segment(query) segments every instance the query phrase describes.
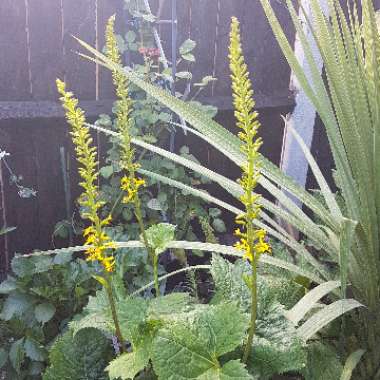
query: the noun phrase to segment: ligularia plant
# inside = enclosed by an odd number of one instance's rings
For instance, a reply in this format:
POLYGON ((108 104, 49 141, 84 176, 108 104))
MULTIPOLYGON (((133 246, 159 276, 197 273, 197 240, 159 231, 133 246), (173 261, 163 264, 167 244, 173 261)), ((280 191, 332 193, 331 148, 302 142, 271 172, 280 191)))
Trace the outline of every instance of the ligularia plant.
MULTIPOLYGON (((141 203, 138 191, 141 186, 145 185, 145 180, 137 177, 136 172, 140 165, 134 161, 134 150, 131 145, 131 136, 130 131, 131 121, 129 116, 132 109, 132 101, 129 96, 127 78, 115 69, 112 73, 116 94, 119 100, 116 103, 116 127, 122 138, 120 146, 121 153, 120 157, 121 161, 120 164, 126 173, 121 180, 121 189, 126 193, 123 199, 123 203, 133 202, 134 206, 134 212, 139 226, 141 237, 149 254, 152 263, 156 296, 159 296, 158 269, 158 257, 149 243, 144 224, 141 208, 141 203)), ((113 63, 121 65, 121 58, 114 30, 115 15, 108 20, 106 31, 106 55, 113 63)))
POLYGON ((111 218, 110 216, 104 219, 100 219, 99 212, 104 203, 97 198, 99 198, 96 183, 98 177, 97 164, 97 153, 96 149, 92 144, 93 141, 89 131, 85 126, 85 115, 83 110, 78 107, 78 100, 74 97, 72 93, 66 91, 66 87, 64 82, 57 80, 57 89, 61 96, 61 101, 66 113, 66 118, 72 129, 71 134, 74 143, 78 162, 82 165, 79 169, 79 173, 82 179, 81 185, 84 191, 80 199, 80 203, 84 208, 83 217, 88 219, 92 223, 84 230, 83 235, 86 239, 86 245, 91 246, 86 250, 87 260, 100 262, 104 269, 103 276, 94 276, 106 289, 112 313, 113 320, 115 327, 116 335, 123 351, 124 345, 117 314, 113 292, 109 273, 113 271, 115 263, 114 257, 107 252, 116 247, 104 231, 104 227, 110 224, 111 218))
POLYGON ((248 339, 244 354, 243 361, 246 362, 250 354, 252 347, 252 343, 255 332, 257 312, 257 267, 260 254, 270 251, 270 246, 265 242, 266 230, 255 228, 254 221, 259 217, 260 211, 260 205, 258 202, 260 195, 253 193, 260 175, 260 170, 258 152, 262 142, 261 138, 256 136, 261 123, 257 120, 258 113, 254 110, 255 104, 253 97, 253 92, 248 70, 244 60, 241 43, 239 23, 236 18, 232 18, 230 37, 229 55, 235 113, 234 113, 237 120, 237 126, 241 129, 238 135, 242 142, 241 149, 245 160, 241 166, 242 172, 242 177, 238 181, 244 192, 240 199, 245 207, 245 212, 237 216, 236 223, 243 227, 238 229, 234 232, 241 240, 234 246, 244 252, 244 257, 248 259, 251 264, 251 278, 246 281, 251 291, 251 321, 248 339))

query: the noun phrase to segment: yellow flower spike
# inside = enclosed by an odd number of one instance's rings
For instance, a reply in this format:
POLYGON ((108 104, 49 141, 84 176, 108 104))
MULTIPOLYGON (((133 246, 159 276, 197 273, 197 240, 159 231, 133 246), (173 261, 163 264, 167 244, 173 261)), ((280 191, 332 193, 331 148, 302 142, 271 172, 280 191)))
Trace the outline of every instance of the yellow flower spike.
POLYGON ((243 362, 247 363, 252 350, 252 345, 256 327, 257 303, 257 266, 259 255, 270 252, 269 244, 265 242, 265 230, 255 228, 254 221, 259 217, 261 206, 259 201, 261 197, 254 193, 260 173, 259 149, 263 142, 257 135, 260 124, 257 119, 258 114, 254 109, 255 103, 252 97, 253 92, 248 70, 244 60, 240 36, 240 27, 237 18, 232 18, 230 37, 229 55, 235 116, 239 130, 238 136, 241 141, 241 151, 245 159, 241 166, 242 176, 238 181, 244 192, 240 198, 245 208, 245 213, 236 217, 236 223, 241 226, 243 230, 237 229, 234 234, 240 239, 234 246, 243 252, 243 257, 249 261, 251 265, 250 289, 251 293, 251 319, 248 337, 243 356, 243 362))
MULTIPOLYGON (((121 187, 126 193, 123 199, 123 203, 134 202, 134 210, 144 244, 149 254, 153 268, 156 296, 159 296, 158 268, 158 261, 153 248, 150 245, 145 230, 141 209, 141 203, 138 194, 139 188, 145 184, 145 181, 136 177, 136 171, 139 167, 138 163, 134 163, 134 151, 131 145, 131 125, 130 114, 132 110, 132 102, 129 96, 127 78, 117 70, 113 70, 112 74, 118 100, 116 107, 116 126, 121 136, 121 151, 120 158, 121 166, 127 174, 121 181, 121 187)), ((121 65, 121 56, 118 47, 114 29, 115 18, 113 15, 108 22, 106 32, 106 54, 109 59, 117 65, 121 65)))
POLYGON ((61 101, 66 114, 66 118, 71 127, 71 134, 77 156, 77 160, 81 165, 79 169, 79 173, 82 179, 80 186, 84 189, 83 193, 80 197, 79 202, 86 210, 83 214, 92 224, 83 231, 83 235, 86 239, 85 245, 94 246, 86 250, 87 260, 92 261, 99 261, 107 272, 112 271, 114 265, 108 259, 104 252, 109 247, 109 242, 110 238, 105 234, 102 228, 111 222, 111 218, 108 217, 102 220, 99 216, 99 210, 105 203, 98 200, 98 189, 96 183, 98 176, 96 159, 97 155, 96 148, 92 146, 93 140, 88 129, 85 126, 85 114, 78 106, 78 101, 71 92, 66 91, 66 87, 64 82, 57 80, 57 89, 61 96, 61 101))
POLYGON ((114 271, 115 263, 115 258, 106 251, 115 248, 115 245, 104 231, 104 227, 110 224, 111 220, 111 215, 104 219, 100 219, 99 212, 104 203, 98 199, 98 189, 96 184, 99 174, 97 170, 98 164, 96 160, 97 156, 96 148, 92 146, 93 141, 88 130, 85 126, 85 117, 84 113, 78 106, 78 100, 74 98, 73 94, 66 91, 64 82, 57 80, 57 85, 58 91, 61 95, 61 101, 66 113, 67 122, 71 125, 71 134, 77 156, 77 160, 80 165, 79 172, 81 179, 80 186, 85 190, 80 197, 80 203, 86 210, 83 214, 92 224, 84 230, 83 234, 86 239, 86 245, 92 246, 86 250, 86 260, 91 261, 98 261, 102 266, 104 271, 103 276, 95 276, 106 289, 110 305, 111 312, 115 327, 115 331, 120 347, 121 352, 124 352, 125 343, 121 331, 119 322, 109 273, 114 271))

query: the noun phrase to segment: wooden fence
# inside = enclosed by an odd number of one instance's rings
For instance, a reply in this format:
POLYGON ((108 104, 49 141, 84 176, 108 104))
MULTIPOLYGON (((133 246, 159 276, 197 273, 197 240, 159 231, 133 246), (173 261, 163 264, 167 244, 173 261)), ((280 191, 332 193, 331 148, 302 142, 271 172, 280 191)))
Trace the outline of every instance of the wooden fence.
MULTIPOLYGON (((61 147, 72 152, 62 111, 57 102, 55 78, 64 78, 71 90, 75 92, 91 118, 111 110, 113 94, 109 73, 102 69, 98 70, 95 65, 77 56, 78 45, 71 36, 74 35, 101 48, 104 43, 103 35, 106 21, 112 14, 117 13, 117 27, 122 34, 128 29, 128 18, 123 7, 123 0, 0 0, 0 148, 10 153, 9 162, 14 172, 23 176, 23 183, 37 190, 37 198, 21 199, 14 185, 10 184, 7 172, 3 167, 4 186, 3 199, 8 225, 17 226, 17 230, 9 234, 6 250, 12 254, 16 252, 24 253, 32 250, 52 247, 52 234, 55 223, 65 218, 65 203, 59 151, 61 147)), ((227 127, 232 126, 230 85, 227 58, 227 50, 230 18, 233 14, 240 19, 246 54, 256 93, 256 101, 264 122, 263 133, 265 141, 264 152, 275 162, 279 161, 282 137, 280 114, 288 112, 294 103, 289 90, 289 69, 276 43, 258 0, 176 0, 178 13, 178 43, 190 37, 197 42, 196 55, 197 61, 193 69, 195 81, 208 74, 216 76, 219 80, 204 95, 203 101, 218 106, 221 111, 217 118, 227 127)), ((293 33, 286 9, 282 2, 272 1, 281 22, 291 37, 293 33)), ((202 160, 219 170, 224 166, 226 171, 236 170, 225 162, 200 152, 202 160)), ((164 47, 170 57, 171 39, 170 24, 162 23, 160 27, 164 47)), ((162 1, 162 18, 171 19, 171 0, 162 1)), ((0 268, 5 266, 3 240, 0 245, 0 268)), ((153 12, 158 10, 159 0, 150 0, 153 12)), ((74 185, 76 180, 73 174, 73 200, 78 191, 74 185)), ((73 161, 71 167, 76 169, 73 161)))

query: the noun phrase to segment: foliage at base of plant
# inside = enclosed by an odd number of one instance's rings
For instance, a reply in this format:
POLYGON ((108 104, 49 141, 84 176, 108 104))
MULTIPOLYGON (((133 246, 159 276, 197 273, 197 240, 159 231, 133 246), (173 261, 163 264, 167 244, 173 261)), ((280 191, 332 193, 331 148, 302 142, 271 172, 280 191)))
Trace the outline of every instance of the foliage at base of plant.
POLYGON ((98 285, 91 276, 95 269, 81 259, 73 259, 70 252, 59 253, 54 257, 43 255, 28 257, 16 256, 12 261, 12 268, 13 274, 0 284, 0 343, 0 371, 5 370, 9 377, 15 380, 39 378, 47 363, 49 346, 58 335, 63 332, 69 321, 86 305, 89 294, 94 293, 98 285))

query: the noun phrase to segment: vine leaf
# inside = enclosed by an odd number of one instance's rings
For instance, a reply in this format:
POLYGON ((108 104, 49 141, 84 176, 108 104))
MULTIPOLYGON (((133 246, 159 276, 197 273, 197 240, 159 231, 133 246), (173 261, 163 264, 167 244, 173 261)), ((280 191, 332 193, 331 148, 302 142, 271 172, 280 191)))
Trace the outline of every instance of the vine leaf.
POLYGON ((176 226, 168 223, 160 223, 150 227, 146 230, 146 234, 148 241, 149 245, 154 248, 156 255, 159 255, 167 249, 169 243, 174 240, 174 234, 176 226))

